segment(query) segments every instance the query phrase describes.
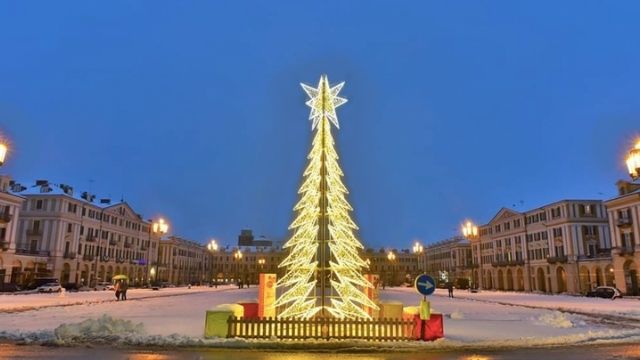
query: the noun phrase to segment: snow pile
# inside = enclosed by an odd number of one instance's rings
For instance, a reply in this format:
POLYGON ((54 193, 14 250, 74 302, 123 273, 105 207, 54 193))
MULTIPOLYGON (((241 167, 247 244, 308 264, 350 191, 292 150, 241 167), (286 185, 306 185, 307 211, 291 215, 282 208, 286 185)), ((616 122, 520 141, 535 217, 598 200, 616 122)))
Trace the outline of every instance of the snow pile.
POLYGON ((565 329, 574 327, 574 323, 569 319, 567 318, 566 314, 556 311, 548 313, 542 315, 537 318, 537 321, 539 324, 546 325, 556 328, 561 328, 565 329))
POLYGON ((97 319, 88 319, 78 323, 70 324, 63 324, 57 327, 53 332, 55 338, 55 342, 59 344, 93 342, 110 343, 124 337, 133 337, 145 334, 144 327, 142 323, 135 324, 129 320, 115 319, 106 314, 97 319))
POLYGON ((456 310, 450 314, 450 318, 453 320, 462 320, 465 318, 463 313, 458 310, 456 310))

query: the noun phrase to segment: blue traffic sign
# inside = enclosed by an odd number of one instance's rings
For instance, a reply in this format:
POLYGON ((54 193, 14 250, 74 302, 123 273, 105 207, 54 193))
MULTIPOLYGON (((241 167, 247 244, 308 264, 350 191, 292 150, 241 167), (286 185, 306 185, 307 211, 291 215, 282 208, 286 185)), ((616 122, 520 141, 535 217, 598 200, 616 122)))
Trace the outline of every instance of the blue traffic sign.
POLYGON ((425 274, 417 276, 415 280, 414 285, 417 291, 422 295, 427 296, 433 294, 436 288, 435 282, 433 278, 425 274))

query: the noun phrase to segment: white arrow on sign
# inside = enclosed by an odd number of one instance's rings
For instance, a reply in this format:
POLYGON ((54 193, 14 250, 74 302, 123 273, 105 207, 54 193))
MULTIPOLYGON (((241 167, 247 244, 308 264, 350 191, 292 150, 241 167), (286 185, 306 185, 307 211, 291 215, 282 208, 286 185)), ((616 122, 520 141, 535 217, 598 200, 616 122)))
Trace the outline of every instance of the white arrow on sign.
POLYGON ((428 282, 418 282, 418 285, 424 286, 427 290, 433 287, 434 285, 432 283, 428 282))

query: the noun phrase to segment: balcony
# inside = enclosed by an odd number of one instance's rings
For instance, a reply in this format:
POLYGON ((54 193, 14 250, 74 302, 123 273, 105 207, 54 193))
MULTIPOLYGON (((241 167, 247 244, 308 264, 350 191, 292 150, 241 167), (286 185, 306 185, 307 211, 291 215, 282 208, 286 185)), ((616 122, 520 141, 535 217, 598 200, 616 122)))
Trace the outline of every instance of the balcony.
POLYGON ((0 241, 0 250, 5 251, 7 251, 9 247, 9 242, 4 240, 0 241))
POLYGON ((94 255, 86 254, 83 256, 83 260, 86 261, 93 261, 95 260, 95 256, 94 255))
POLYGON ((63 255, 63 258, 68 259, 75 259, 76 257, 76 253, 74 252, 68 252, 63 255))
POLYGON ((581 255, 577 257, 580 260, 601 259, 611 258, 611 249, 598 249, 596 253, 592 254, 581 255))
POLYGON ((85 237, 85 241, 90 242, 94 242, 96 241, 96 237, 93 235, 88 235, 85 237))
POLYGON ((12 218, 12 214, 10 214, 7 212, 3 212, 1 213, 0 214, 0 223, 6 223, 10 222, 12 218))
POLYGON ((491 265, 493 267, 502 267, 513 266, 524 265, 524 260, 501 260, 503 261, 492 262, 491 265))
POLYGON ((143 245, 143 246, 140 247, 140 251, 147 251, 148 249, 148 247, 143 245))
POLYGON ((562 263, 567 263, 568 259, 569 258, 565 255, 561 255, 563 256, 551 256, 547 257, 547 261, 549 264, 562 263))
POLYGON ((623 246, 625 247, 620 247, 616 250, 618 250, 618 255, 621 256, 630 256, 634 254, 635 250, 633 246, 623 246))
POLYGON ((43 230, 39 228, 35 228, 37 229, 27 229, 27 235, 30 236, 40 236, 43 234, 43 230))
POLYGON ((616 224, 619 227, 628 227, 632 225, 632 219, 628 217, 621 217, 617 219, 616 224))
POLYGON ((133 245, 129 242, 124 242, 124 248, 131 248, 132 246, 133 245))
POLYGON ((125 259, 121 257, 117 258, 116 259, 116 263, 124 263, 125 261, 125 259))
POLYGON ((49 251, 45 251, 29 249, 16 249, 16 254, 34 256, 41 256, 46 257, 50 256, 50 252, 49 251))

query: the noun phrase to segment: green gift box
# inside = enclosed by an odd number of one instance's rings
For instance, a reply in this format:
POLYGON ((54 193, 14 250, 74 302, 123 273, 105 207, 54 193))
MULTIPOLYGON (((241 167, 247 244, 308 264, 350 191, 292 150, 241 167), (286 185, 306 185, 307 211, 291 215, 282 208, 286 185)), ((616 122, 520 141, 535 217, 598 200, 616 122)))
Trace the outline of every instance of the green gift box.
POLYGON ((208 339, 216 337, 221 337, 223 338, 227 336, 227 332, 228 326, 227 321, 229 317, 233 315, 233 311, 221 310, 206 310, 205 326, 204 337, 208 339))

